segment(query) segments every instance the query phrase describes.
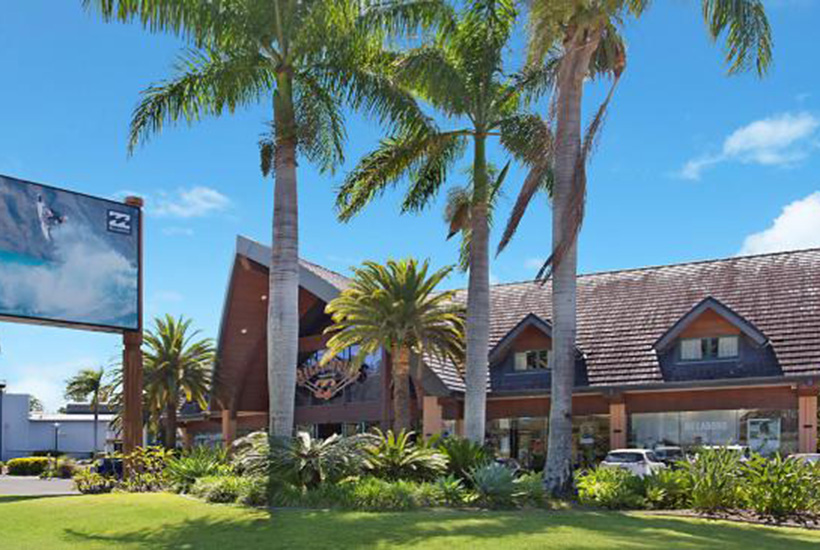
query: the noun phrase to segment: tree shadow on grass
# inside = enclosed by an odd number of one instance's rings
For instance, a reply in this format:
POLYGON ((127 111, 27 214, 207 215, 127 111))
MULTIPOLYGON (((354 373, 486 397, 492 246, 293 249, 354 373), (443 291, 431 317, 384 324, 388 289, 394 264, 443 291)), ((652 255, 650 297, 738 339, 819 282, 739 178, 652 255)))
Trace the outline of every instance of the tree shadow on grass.
POLYGON ((715 522, 600 512, 497 512, 475 513, 443 511, 411 513, 352 513, 287 510, 226 519, 189 519, 179 523, 159 525, 152 529, 103 535, 67 529, 66 538, 73 543, 93 541, 113 547, 124 545, 162 550, 169 549, 264 548, 314 550, 345 548, 369 549, 399 547, 435 548, 439 549, 474 548, 635 549, 642 550, 661 548, 718 550, 744 549, 818 549, 820 538, 807 532, 715 522))
POLYGON ((83 495, 59 494, 41 494, 37 495, 0 495, 0 505, 5 504, 26 501, 53 498, 62 498, 66 499, 71 498, 79 498, 83 495))

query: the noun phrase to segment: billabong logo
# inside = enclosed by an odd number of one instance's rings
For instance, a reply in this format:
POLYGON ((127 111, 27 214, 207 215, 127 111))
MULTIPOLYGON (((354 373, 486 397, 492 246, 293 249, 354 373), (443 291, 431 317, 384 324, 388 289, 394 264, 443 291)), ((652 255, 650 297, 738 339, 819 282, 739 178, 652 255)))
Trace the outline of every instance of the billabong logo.
POLYGON ((107 225, 108 231, 123 234, 130 235, 132 231, 132 219, 131 214, 113 210, 108 210, 107 221, 107 225))

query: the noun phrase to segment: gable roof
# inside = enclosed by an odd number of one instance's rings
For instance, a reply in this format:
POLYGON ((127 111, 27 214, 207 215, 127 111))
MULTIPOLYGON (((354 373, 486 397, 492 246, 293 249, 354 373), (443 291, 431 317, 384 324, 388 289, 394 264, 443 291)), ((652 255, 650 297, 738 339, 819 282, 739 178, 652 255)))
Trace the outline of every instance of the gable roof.
MULTIPOLYGON (((806 250, 580 275, 578 279, 578 329, 577 346, 584 355, 590 386, 621 386, 664 382, 655 344, 684 317, 711 297, 710 305, 719 303, 767 338, 785 376, 820 375, 820 249, 806 250)), ((489 350, 493 350, 503 338, 531 313, 551 323, 551 285, 524 282, 491 286, 491 318, 489 350)), ((463 391, 463 380, 453 365, 436 362, 429 365, 452 391, 463 391)), ((466 290, 457 292, 457 298, 466 302, 466 290)))
POLYGON ((768 342, 766 336, 753 325, 714 298, 710 296, 699 303, 682 317, 654 344, 654 348, 659 351, 664 350, 674 342, 686 328, 702 314, 708 310, 712 310, 735 326, 744 334, 754 341, 757 345, 762 346, 768 342))
POLYGON ((528 327, 533 327, 539 330, 551 339, 552 333, 551 325, 533 313, 529 313, 512 329, 491 348, 489 355, 489 361, 492 363, 501 356, 519 335, 528 327))
MULTIPOLYGON (((326 302, 330 301, 350 285, 350 279, 338 273, 300 258, 299 263, 300 270, 299 275, 299 285, 326 302)), ((236 254, 247 258, 267 268, 270 267, 271 256, 272 252, 270 247, 262 244, 243 236, 237 236, 236 254)))

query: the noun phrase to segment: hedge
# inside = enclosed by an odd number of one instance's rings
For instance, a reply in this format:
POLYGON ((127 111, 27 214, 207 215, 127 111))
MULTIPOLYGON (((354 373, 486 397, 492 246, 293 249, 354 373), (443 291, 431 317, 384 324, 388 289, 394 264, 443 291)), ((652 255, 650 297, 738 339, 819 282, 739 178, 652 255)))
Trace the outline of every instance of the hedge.
POLYGON ((17 476, 38 476, 44 472, 49 465, 50 459, 45 457, 27 457, 11 459, 7 463, 7 471, 8 475, 17 476))

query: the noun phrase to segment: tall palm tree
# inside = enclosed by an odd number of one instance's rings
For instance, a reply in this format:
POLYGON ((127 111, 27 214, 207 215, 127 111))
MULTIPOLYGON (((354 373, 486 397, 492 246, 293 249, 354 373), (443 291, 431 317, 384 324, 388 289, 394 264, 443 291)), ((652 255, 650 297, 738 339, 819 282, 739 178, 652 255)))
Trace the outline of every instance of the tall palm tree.
POLYGON ((149 409, 155 417, 163 416, 164 445, 172 449, 176 447, 177 414, 180 407, 186 402, 195 402, 204 410, 207 406, 215 350, 212 339, 196 339, 200 331, 190 331, 191 320, 166 315, 164 319, 159 317, 154 320, 154 328, 146 331, 144 337, 145 350, 144 355, 144 391, 146 395, 149 409))
POLYGON ((418 211, 426 206, 446 181, 453 166, 472 145, 471 182, 452 193, 447 217, 453 231, 462 231, 468 244, 469 275, 466 322, 466 365, 465 436, 482 444, 485 436, 490 304, 489 293, 489 221, 491 205, 506 175, 509 163, 492 179, 486 150, 488 139, 496 136, 513 156, 526 161, 536 149, 539 153, 546 148, 544 126, 538 118, 521 111, 523 101, 540 86, 544 70, 516 77, 505 76, 503 55, 513 29, 517 13, 512 0, 473 0, 459 13, 442 23, 436 40, 431 44, 396 53, 392 65, 391 78, 454 123, 453 129, 441 130, 431 124, 421 129, 397 133, 364 158, 341 186, 337 202, 340 220, 348 220, 388 187, 406 178, 410 183, 402 207, 403 211, 418 211))
POLYGON ((93 454, 96 455, 98 448, 98 429, 99 409, 100 403, 107 401, 110 396, 111 390, 111 386, 105 383, 105 369, 101 367, 98 369, 84 369, 66 381, 66 388, 64 394, 67 399, 78 401, 83 401, 89 399, 93 415, 93 454))
POLYGON ((392 363, 394 430, 411 430, 409 373, 411 352, 420 356, 425 353, 460 364, 463 357, 463 308, 453 301, 453 291, 435 292, 435 288, 450 272, 452 268, 444 268, 428 275, 429 266, 427 261, 420 264, 414 259, 397 261, 389 260, 385 266, 369 261, 355 271, 350 287, 329 303, 326 309, 335 323, 326 329, 326 333, 332 334, 321 362, 325 363, 352 346, 358 347, 352 368, 357 369, 367 355, 375 353, 382 348, 390 351, 392 363))
POLYGON ((270 432, 273 437, 293 435, 298 338, 298 247, 297 166, 300 155, 330 172, 343 161, 344 119, 341 109, 343 102, 402 128, 412 128, 425 120, 415 103, 380 74, 379 68, 385 61, 381 48, 384 36, 429 27, 447 7, 436 1, 363 2, 354 0, 83 0, 86 6, 95 6, 106 20, 137 21, 152 31, 174 33, 187 39, 192 47, 181 56, 175 77, 146 89, 132 117, 129 151, 169 123, 184 121, 190 124, 208 116, 218 116, 250 104, 272 101, 272 123, 260 143, 262 173, 274 177, 274 200, 268 312, 268 378, 270 402, 270 432))
MULTIPOLYGON (((554 88, 551 109, 555 138, 545 157, 552 159, 553 189, 552 253, 536 277, 542 280, 552 277, 553 366, 548 454, 545 471, 545 482, 549 491, 556 495, 568 493, 572 483, 571 460, 572 423, 571 406, 575 359, 576 315, 577 239, 584 213, 586 178, 586 161, 616 86, 626 65, 626 51, 618 27, 627 16, 640 17, 650 5, 650 0, 595 0, 587 2, 572 0, 533 0, 530 6, 529 64, 552 68, 554 88), (588 77, 612 77, 610 89, 582 139, 581 114, 584 84, 588 77)), ((764 75, 771 61, 771 33, 762 0, 701 0, 702 13, 711 39, 725 38, 726 58, 731 74, 754 68, 759 75, 764 75)), ((501 246, 513 232, 532 195, 531 187, 524 185, 501 246)))

